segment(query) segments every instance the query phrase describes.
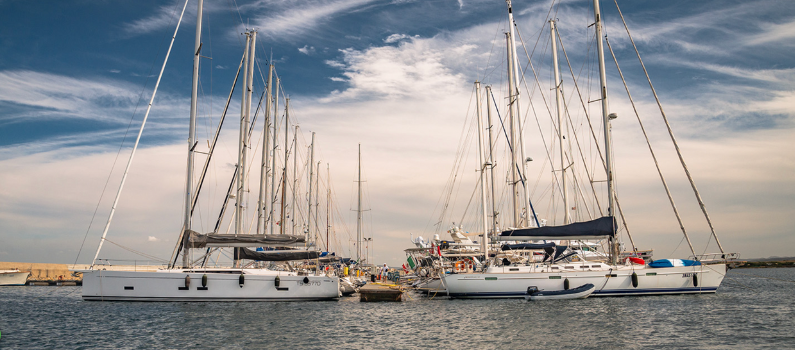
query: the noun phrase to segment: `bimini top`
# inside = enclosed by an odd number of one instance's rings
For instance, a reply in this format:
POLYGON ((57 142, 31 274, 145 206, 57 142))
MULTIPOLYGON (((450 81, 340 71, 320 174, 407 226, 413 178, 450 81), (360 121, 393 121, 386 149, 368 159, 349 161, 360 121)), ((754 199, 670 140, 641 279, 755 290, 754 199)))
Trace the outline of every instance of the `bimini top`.
POLYGON ((267 246, 276 247, 283 247, 292 246, 298 243, 302 245, 305 241, 305 236, 289 235, 267 235, 245 234, 236 235, 232 234, 200 234, 194 231, 189 231, 189 237, 188 248, 194 248, 217 247, 263 247, 267 246))
POLYGON ((580 222, 559 226, 548 226, 533 228, 514 229, 505 231, 501 233, 497 240, 505 241, 516 240, 539 240, 544 239, 555 240, 578 239, 597 239, 611 237, 615 236, 615 222, 613 217, 603 217, 593 220, 584 222, 580 222))

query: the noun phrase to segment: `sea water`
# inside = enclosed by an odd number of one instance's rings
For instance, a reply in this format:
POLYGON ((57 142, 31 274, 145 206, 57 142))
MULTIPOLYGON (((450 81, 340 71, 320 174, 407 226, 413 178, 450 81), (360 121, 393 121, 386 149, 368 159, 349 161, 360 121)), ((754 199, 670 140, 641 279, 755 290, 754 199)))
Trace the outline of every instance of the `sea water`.
POLYGON ((380 349, 498 349, 561 348, 590 349, 641 348, 698 349, 755 348, 795 348, 795 268, 739 269, 729 271, 717 294, 598 298, 528 302, 521 299, 497 300, 448 300, 440 294, 432 298, 415 295, 403 303, 360 303, 356 296, 325 302, 82 302, 80 287, 0 287, 0 349, 380 349))

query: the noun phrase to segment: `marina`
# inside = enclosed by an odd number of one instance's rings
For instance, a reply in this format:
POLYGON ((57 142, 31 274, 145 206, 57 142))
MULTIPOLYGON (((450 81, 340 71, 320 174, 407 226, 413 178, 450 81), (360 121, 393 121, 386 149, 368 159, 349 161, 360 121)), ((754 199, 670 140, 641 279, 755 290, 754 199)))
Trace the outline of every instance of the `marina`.
POLYGON ((84 346, 99 348, 116 346, 162 348, 192 346, 209 348, 238 347, 281 348, 270 344, 287 344, 291 347, 342 349, 363 346, 378 349, 409 348, 427 348, 431 343, 440 348, 519 347, 526 343, 549 348, 633 348, 651 346, 667 348, 787 348, 794 341, 790 329, 793 300, 792 283, 779 280, 795 280, 795 268, 730 270, 718 294, 697 296, 668 296, 529 301, 513 299, 449 300, 414 296, 400 303, 383 302, 363 303, 356 296, 341 298, 336 302, 249 303, 98 303, 81 301, 80 287, 0 288, 0 325, 3 348, 16 349, 76 348, 84 346), (186 323, 206 331, 188 334, 182 329, 186 323), (577 329, 577 332, 557 332, 562 328, 577 329), (527 322, 534 323, 533 332, 527 332, 527 322), (174 322, 174 314, 179 314, 182 321, 174 322))
POLYGON ((302 2, 179 0, 163 3, 146 0, 136 4, 0 4, 1 13, 16 29, 1 40, 10 59, 0 67, 0 261, 0 298, 0 348, 342 348, 389 349, 420 348, 790 348, 795 340, 788 328, 795 306, 795 261, 787 247, 795 243, 792 186, 795 70, 784 33, 795 20, 795 5, 765 6, 762 2, 678 5, 597 0, 516 0, 439 2, 322 0, 302 2), (17 43, 34 39, 8 12, 27 18, 36 11, 47 34, 37 39, 48 55, 17 43))

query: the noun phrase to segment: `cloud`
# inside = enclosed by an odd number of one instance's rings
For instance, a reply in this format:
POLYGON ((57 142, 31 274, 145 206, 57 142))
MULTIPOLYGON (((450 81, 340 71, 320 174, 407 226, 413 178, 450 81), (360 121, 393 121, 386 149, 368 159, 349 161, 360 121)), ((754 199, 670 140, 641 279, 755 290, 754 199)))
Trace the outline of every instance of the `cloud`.
MULTIPOLYGON (((345 99, 375 98, 377 99, 413 96, 417 98, 430 98, 454 91, 460 91, 462 76, 451 71, 443 62, 445 54, 433 46, 432 40, 414 40, 402 43, 397 47, 390 46, 372 47, 365 50, 345 49, 340 51, 342 55, 342 60, 327 62, 333 67, 343 69, 343 75, 350 85, 345 90, 334 92, 322 101, 345 99)), ((466 45, 458 47, 464 51, 469 51, 466 45)))
POLYGON ((113 70, 109 70, 109 72, 116 74, 121 72, 120 70, 116 69, 111 69, 113 70))
POLYGON ((217 65, 214 67, 217 69, 225 70, 223 69, 228 69, 228 67, 227 66, 219 65, 221 64, 217 65))
POLYGON ((157 242, 161 240, 153 236, 148 236, 147 241, 150 242, 157 242))
MULTIPOLYGON (((18 105, 37 108, 44 116, 54 116, 58 114, 73 118, 80 118, 106 120, 116 118, 105 113, 123 106, 128 106, 134 103, 138 96, 131 85, 124 83, 105 80, 80 79, 61 75, 24 70, 0 71, 0 102, 12 103, 18 105)), ((5 114, 2 119, 5 123, 25 116, 5 114)))
POLYGON ((394 43, 404 39, 409 38, 409 36, 404 34, 392 34, 383 40, 383 41, 388 44, 390 43, 394 43))
MULTIPOLYGON (((179 1, 175 1, 170 5, 164 5, 159 7, 156 12, 148 17, 136 20, 122 25, 122 31, 126 34, 130 36, 140 35, 155 32, 174 25, 179 17, 183 2, 179 1)), ((186 7, 186 14, 183 18, 184 23, 189 11, 186 7)), ((192 12, 195 13, 195 8, 192 12)))
POLYGON ((306 45, 298 49, 298 51, 303 54, 307 55, 311 55, 315 53, 315 47, 306 45))
POLYGON ((348 14, 356 9, 374 2, 374 0, 313 0, 300 2, 265 0, 260 0, 252 3, 240 6, 241 12, 245 13, 262 11, 260 9, 268 9, 263 16, 254 15, 251 21, 251 26, 258 28, 259 33, 272 39, 281 40, 291 39, 311 31, 325 23, 335 16, 348 14))
POLYGON ((761 24, 762 31, 761 33, 749 35, 744 38, 744 43, 751 46, 775 43, 789 43, 791 47, 792 40, 795 36, 795 20, 783 23, 765 23, 761 24))

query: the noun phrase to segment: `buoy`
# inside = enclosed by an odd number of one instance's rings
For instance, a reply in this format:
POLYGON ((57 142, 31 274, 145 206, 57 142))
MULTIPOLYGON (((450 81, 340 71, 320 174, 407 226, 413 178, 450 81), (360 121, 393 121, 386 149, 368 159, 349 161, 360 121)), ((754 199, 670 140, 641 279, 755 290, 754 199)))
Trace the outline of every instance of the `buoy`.
POLYGON ((631 276, 632 286, 635 288, 637 288, 638 284, 639 284, 638 277, 637 273, 633 272, 633 273, 631 276))
POLYGON ((281 277, 277 276, 275 278, 275 287, 278 288, 280 287, 280 278, 281 277))
POLYGON ((202 282, 202 287, 206 287, 207 286, 208 278, 208 277, 205 273, 202 277, 201 284, 202 282))
POLYGON ((693 276, 693 285, 694 287, 698 287, 698 278, 696 273, 694 273, 693 276))
POLYGON ((304 284, 308 284, 310 280, 309 279, 308 277, 304 277, 303 282, 304 284))
POLYGON ((191 280, 190 275, 186 275, 185 280, 185 288, 189 288, 190 286, 190 284, 191 280))
POLYGON ((245 278, 243 274, 240 274, 239 277, 239 286, 242 288, 244 284, 245 280, 245 278))
POLYGON ((564 281, 564 290, 568 290, 570 287, 570 283, 567 277, 564 281))

